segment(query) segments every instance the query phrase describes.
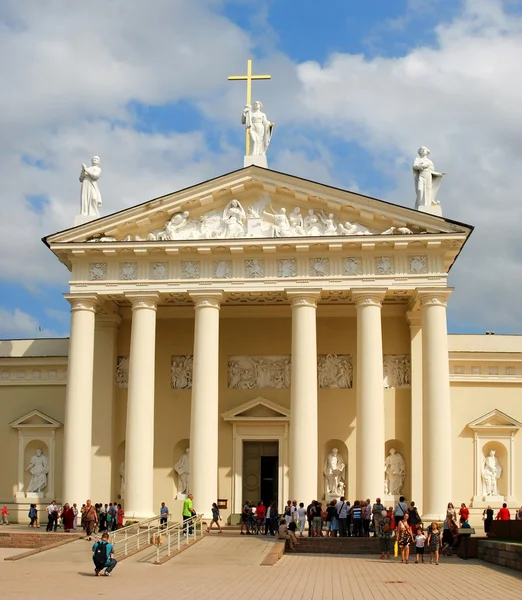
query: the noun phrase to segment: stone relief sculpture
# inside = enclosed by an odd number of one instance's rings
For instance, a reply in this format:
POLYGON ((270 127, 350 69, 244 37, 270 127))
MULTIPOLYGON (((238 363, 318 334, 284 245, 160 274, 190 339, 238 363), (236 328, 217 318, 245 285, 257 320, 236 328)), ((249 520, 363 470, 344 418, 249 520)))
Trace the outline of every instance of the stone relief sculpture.
POLYGON ((244 389, 261 389, 274 388, 278 389, 290 387, 291 373, 291 364, 289 356, 230 356, 228 366, 228 378, 229 388, 244 389))
POLYGON ((383 360, 383 365, 384 371, 383 382, 384 388, 406 388, 411 386, 411 359, 410 355, 384 355, 383 360))
POLYGON ((177 389, 181 390, 186 389, 190 389, 192 386, 193 355, 178 355, 172 356, 171 363, 171 383, 172 389, 177 389))
POLYGON ((36 454, 32 456, 25 470, 30 472, 31 476, 27 489, 27 493, 34 493, 41 494, 47 486, 47 478, 49 471, 49 465, 48 458, 46 457, 41 449, 37 449, 36 454))
POLYGON ((119 470, 120 482, 120 499, 124 500, 125 494, 125 460, 123 460, 120 464, 119 470))
POLYGON ((244 224, 246 220, 246 215, 245 211, 238 200, 231 200, 225 209, 222 218, 225 228, 225 238, 240 238, 245 236, 245 228, 244 224))
POLYGON ((390 495, 400 495, 406 473, 406 467, 404 459, 401 454, 397 453, 395 449, 391 448, 388 455, 385 460, 385 494, 390 495))
POLYGON ((250 155, 264 155, 267 151, 271 140, 273 125, 268 119, 265 113, 262 112, 263 106, 262 102, 256 101, 253 106, 247 104, 243 110, 241 123, 245 126, 251 141, 250 148, 250 155))
POLYGON ((101 195, 98 186, 98 181, 101 175, 100 160, 99 156, 94 156, 91 161, 91 168, 82 163, 79 180, 81 183, 81 204, 80 215, 99 217, 99 209, 102 203, 101 195))
POLYGON ((325 482, 325 498, 328 500, 335 498, 337 499, 344 495, 345 483, 344 478, 345 464, 342 457, 339 453, 337 448, 332 448, 331 452, 326 456, 323 471, 325 482))
POLYGON ((119 389, 128 389, 129 356, 121 356, 117 358, 116 373, 116 387, 119 389))
POLYGON ((190 448, 187 448, 181 458, 174 464, 174 469, 178 475, 178 497, 181 495, 187 495, 189 492, 190 464, 190 448))
POLYGON ((327 355, 318 355, 318 388, 348 389, 352 388, 353 382, 353 369, 351 356, 347 355, 340 355, 329 354, 327 355))
POLYGON ((436 202, 436 198, 440 184, 445 173, 435 172, 434 163, 428 158, 430 151, 427 147, 423 146, 418 151, 418 157, 416 157, 412 165, 416 195, 416 199, 415 208, 419 209, 422 206, 429 206, 440 203, 436 202))
POLYGON ((501 476, 502 472, 502 468, 496 454, 495 450, 491 450, 488 456, 484 456, 481 473, 482 474, 483 494, 484 498, 491 496, 498 496, 498 480, 501 476))

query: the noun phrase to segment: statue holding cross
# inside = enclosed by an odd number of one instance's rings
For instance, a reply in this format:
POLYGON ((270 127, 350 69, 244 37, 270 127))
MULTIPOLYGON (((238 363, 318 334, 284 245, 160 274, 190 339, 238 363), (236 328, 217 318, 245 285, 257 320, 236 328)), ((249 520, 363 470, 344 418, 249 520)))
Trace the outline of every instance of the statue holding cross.
POLYGON ((246 128, 246 142, 245 165, 251 164, 255 164, 266 167, 266 152, 270 143, 274 124, 267 119, 266 114, 262 112, 263 106, 261 102, 257 100, 252 107, 252 80, 270 79, 271 75, 252 75, 252 60, 248 58, 247 65, 247 74, 239 76, 229 76, 228 80, 239 80, 247 82, 247 87, 246 104, 242 114, 242 123, 246 128))

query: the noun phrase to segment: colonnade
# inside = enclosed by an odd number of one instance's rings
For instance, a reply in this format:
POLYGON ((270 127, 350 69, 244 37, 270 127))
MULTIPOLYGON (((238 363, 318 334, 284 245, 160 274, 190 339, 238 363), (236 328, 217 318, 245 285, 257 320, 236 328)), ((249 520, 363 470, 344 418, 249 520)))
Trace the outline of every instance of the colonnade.
MULTIPOLYGON (((160 294, 148 292, 126 294, 132 306, 126 433, 125 512, 128 517, 145 518, 154 515, 153 494, 154 409, 156 314, 160 294)), ((446 301, 451 292, 447 289, 418 289, 422 329, 423 430, 424 512, 429 518, 439 518, 451 494, 451 444, 449 378, 446 318, 446 301), (444 476, 440 477, 440 464, 444 464, 444 476)), ((218 495, 219 335, 219 313, 223 293, 203 290, 189 294, 194 301, 195 319, 190 434, 190 459, 191 489, 196 510, 206 514, 218 495)), ((383 375, 382 308, 386 288, 352 289, 357 315, 357 335, 356 380, 357 402, 356 441, 356 494, 360 499, 382 497, 385 437, 383 375)), ((318 455, 318 416, 316 315, 320 289, 294 289, 286 291, 291 304, 292 338, 291 414, 289 444, 290 498, 306 501, 318 497, 317 481, 318 455)), ((66 295, 71 305, 71 336, 65 414, 63 499, 81 504, 91 494, 91 443, 94 337, 96 296, 66 295)))

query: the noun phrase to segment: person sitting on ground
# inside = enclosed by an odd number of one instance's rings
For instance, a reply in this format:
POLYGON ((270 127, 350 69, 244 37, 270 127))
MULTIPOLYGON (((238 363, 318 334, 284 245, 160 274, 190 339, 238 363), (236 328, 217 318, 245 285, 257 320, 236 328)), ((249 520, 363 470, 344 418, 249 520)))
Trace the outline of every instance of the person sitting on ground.
POLYGON ((114 550, 113 546, 109 542, 109 535, 106 531, 102 536, 101 540, 95 542, 92 548, 93 552, 93 560, 95 567, 95 575, 99 576, 102 570, 105 570, 104 575, 106 576, 110 576, 117 563, 116 559, 112 558, 111 555, 114 550))
POLYGON ((279 523, 279 527, 277 536, 278 538, 289 542, 290 548, 293 552, 295 545, 297 542, 295 535, 289 530, 285 519, 281 519, 279 523))

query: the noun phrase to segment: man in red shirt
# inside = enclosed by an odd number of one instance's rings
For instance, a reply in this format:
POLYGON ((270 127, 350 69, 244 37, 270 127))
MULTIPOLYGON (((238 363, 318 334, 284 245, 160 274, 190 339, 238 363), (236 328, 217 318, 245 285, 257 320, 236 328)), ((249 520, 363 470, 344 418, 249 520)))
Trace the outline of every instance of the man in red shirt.
POLYGON ((503 503, 502 508, 500 508, 496 517, 496 520, 510 520, 510 512, 508 508, 506 503, 503 503))

